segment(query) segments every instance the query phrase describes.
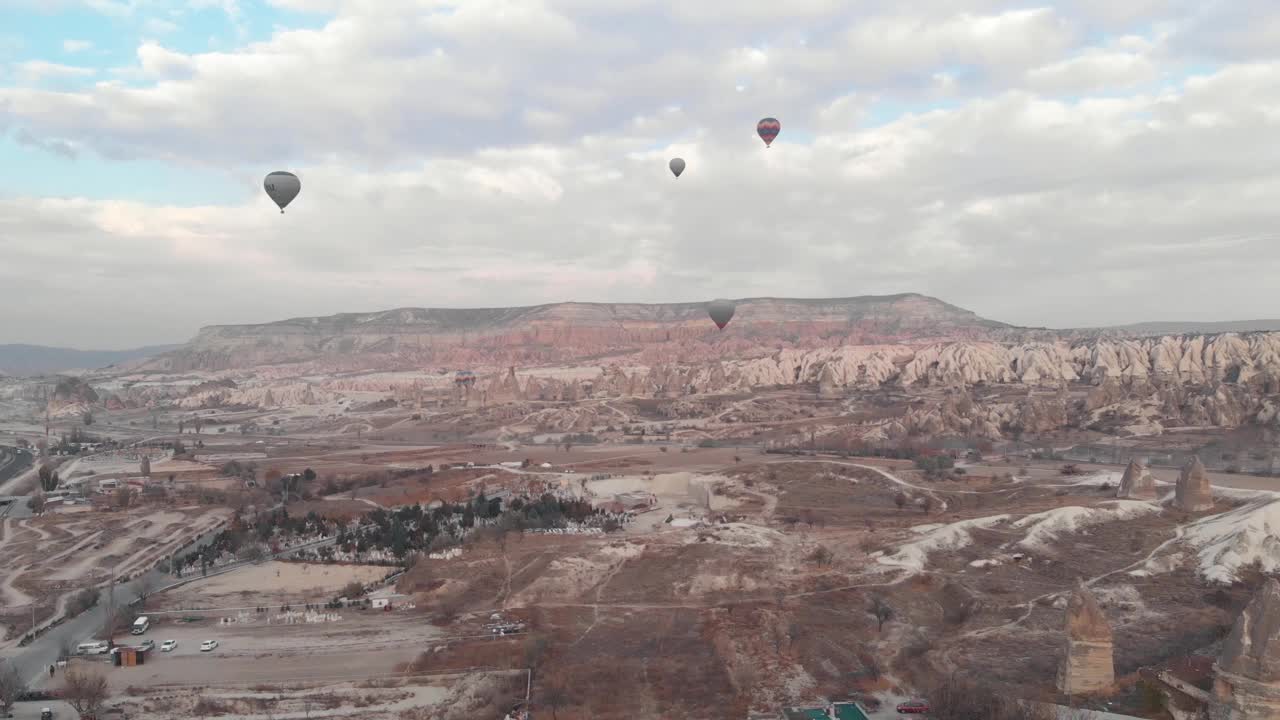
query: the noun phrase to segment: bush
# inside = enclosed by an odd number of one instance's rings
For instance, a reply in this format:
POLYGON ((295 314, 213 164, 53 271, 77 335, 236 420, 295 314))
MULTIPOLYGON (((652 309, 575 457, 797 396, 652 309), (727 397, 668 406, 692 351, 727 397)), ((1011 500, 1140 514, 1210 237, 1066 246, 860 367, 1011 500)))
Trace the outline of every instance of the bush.
POLYGON ((68 617, 74 617, 97 605, 99 598, 99 594, 96 590, 90 589, 84 589, 74 595, 68 602, 66 607, 68 617))

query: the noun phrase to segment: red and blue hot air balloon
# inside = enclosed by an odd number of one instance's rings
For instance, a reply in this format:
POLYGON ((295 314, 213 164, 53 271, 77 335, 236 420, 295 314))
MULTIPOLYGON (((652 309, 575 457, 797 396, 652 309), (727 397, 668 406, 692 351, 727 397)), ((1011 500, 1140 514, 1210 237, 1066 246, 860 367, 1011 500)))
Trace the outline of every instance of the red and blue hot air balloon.
POLYGON ((772 141, 776 138, 780 131, 780 122, 775 118, 767 117, 758 121, 757 128, 758 134, 765 143, 767 148, 771 146, 772 141))

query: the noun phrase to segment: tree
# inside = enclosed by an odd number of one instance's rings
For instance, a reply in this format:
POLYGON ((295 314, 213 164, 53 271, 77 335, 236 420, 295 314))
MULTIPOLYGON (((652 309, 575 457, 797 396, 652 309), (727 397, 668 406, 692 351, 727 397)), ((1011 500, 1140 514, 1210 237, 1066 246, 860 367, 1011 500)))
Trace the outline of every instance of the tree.
POLYGON ((927 514, 933 510, 936 500, 930 495, 925 495, 922 501, 922 509, 927 514))
POLYGON ((41 492, 37 492, 31 496, 28 502, 28 507, 33 514, 41 514, 45 508, 46 502, 46 496, 41 492))
POLYGON ((265 553, 260 545, 256 544, 248 544, 242 547, 237 554, 239 559, 250 562, 259 562, 265 557, 265 553))
POLYGON ((108 681, 104 674, 72 667, 66 672, 62 694, 63 699, 72 705, 77 712, 82 715, 94 715, 108 696, 108 681))
POLYGON ((989 686, 980 685, 968 679, 963 680, 954 674, 925 688, 930 706, 930 717, 943 720, 1036 720, 1054 716, 1052 712, 1039 712, 1026 707, 1018 700, 1006 694, 998 692, 989 686))
POLYGON ((20 694, 24 691, 25 687, 11 662, 7 662, 0 670, 0 716, 6 716, 10 713, 20 694))
POLYGON ((151 465, 149 456, 144 454, 141 460, 140 467, 140 474, 145 477, 151 477, 151 465))
POLYGON ((904 492, 898 492, 894 499, 895 504, 899 510, 902 510, 907 503, 908 499, 904 492))
POLYGON ((155 582, 153 578, 149 573, 145 573, 138 578, 134 585, 134 591, 138 594, 140 608, 145 609, 146 600, 155 591, 155 582))
POLYGON ((541 635, 536 635, 525 645, 524 656, 525 664, 530 670, 531 678, 537 673, 550 648, 550 644, 547 638, 541 635))
POLYGON ((552 716, 553 720, 558 720, 557 710, 562 708, 570 702, 569 692, 566 685, 557 678, 542 689, 541 696, 541 704, 552 710, 552 716))
POLYGON ((821 566, 829 566, 833 559, 834 555, 830 549, 820 545, 810 554, 810 559, 821 566))
POLYGON ((131 506, 135 494, 134 489, 126 485, 117 489, 115 496, 115 503, 118 508, 125 509, 131 506))
POLYGON ((872 598, 870 605, 870 610, 877 620, 878 624, 878 632, 882 632, 884 623, 893 618, 893 610, 882 597, 877 595, 872 598))
POLYGON ((316 472, 312 469, 308 467, 304 470, 303 474, 303 478, 305 482, 309 483, 314 482, 317 476, 316 472))
POLYGON ((91 426, 94 422, 94 418, 91 412, 86 411, 82 416, 82 421, 83 425, 87 426, 91 426))
POLYGON ((53 469, 52 465, 46 462, 39 466, 38 475, 41 488, 47 493, 57 489, 57 479, 53 469))

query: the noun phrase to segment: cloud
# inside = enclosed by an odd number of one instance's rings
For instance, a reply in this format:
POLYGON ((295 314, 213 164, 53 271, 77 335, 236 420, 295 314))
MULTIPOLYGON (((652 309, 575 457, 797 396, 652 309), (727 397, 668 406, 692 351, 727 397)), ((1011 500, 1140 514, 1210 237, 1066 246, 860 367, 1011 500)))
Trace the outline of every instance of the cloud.
POLYGON ((64 51, 70 53, 77 53, 93 48, 93 43, 89 41, 69 39, 63 41, 62 46, 64 51))
POLYGON ((15 68, 15 75, 19 83, 26 84, 36 84, 50 80, 90 77, 96 74, 96 69, 83 67, 73 66, 39 60, 29 60, 18 63, 15 68))
MULTIPOLYGON (((199 325, 409 305, 506 305, 565 300, 660 301, 752 296, 927 292, 1000 320, 1038 325, 1093 325, 1162 318, 1219 319, 1274 315, 1268 285, 1280 268, 1280 247, 1271 241, 1279 211, 1280 66, 1261 43, 1236 53, 1220 38, 1251 23, 1188 3, 1147 0, 1122 7, 1093 1, 1017 9, 997 0, 845 3, 803 0, 784 5, 751 0, 708 8, 672 0, 270 0, 284 10, 332 14, 321 24, 215 52, 196 52, 149 40, 106 81, 72 90, 50 86, 55 70, 0 87, 0 121, 24 147, 167 162, 234 176, 244 194, 225 205, 193 208, 98 199, 4 198, 0 252, 22 277, 49 277, 53 289, 121 321, 86 320, 69 300, 41 306, 43 342, 138 344, 187 336, 199 325), (261 192, 263 173, 291 168, 302 178, 303 192, 282 216, 261 192), (783 133, 768 151, 754 134, 755 120, 767 114, 781 118, 783 133), (666 167, 676 154, 689 163, 677 181, 666 167), (84 255, 83 273, 64 261, 84 255)), ((0 287, 0 327, 34 312, 17 285, 0 287)), ((240 5, 213 3, 228 15, 240 5)))
POLYGON ((170 34, 177 31, 180 27, 177 23, 161 18, 150 18, 142 25, 145 32, 156 35, 163 35, 170 34))

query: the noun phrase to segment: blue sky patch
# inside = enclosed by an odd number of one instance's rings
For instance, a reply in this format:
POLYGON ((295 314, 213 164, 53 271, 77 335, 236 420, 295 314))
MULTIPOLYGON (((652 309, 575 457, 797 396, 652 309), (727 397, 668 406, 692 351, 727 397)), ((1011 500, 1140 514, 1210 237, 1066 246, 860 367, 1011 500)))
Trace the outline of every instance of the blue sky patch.
POLYGON ((0 195, 13 196, 83 197, 98 200, 130 200, 160 205, 195 206, 240 203, 261 188, 245 187, 225 173, 146 160, 108 161, 92 152, 81 152, 74 159, 43 148, 21 144, 12 133, 0 138, 0 167, 19 168, 19 172, 0 173, 0 195))

